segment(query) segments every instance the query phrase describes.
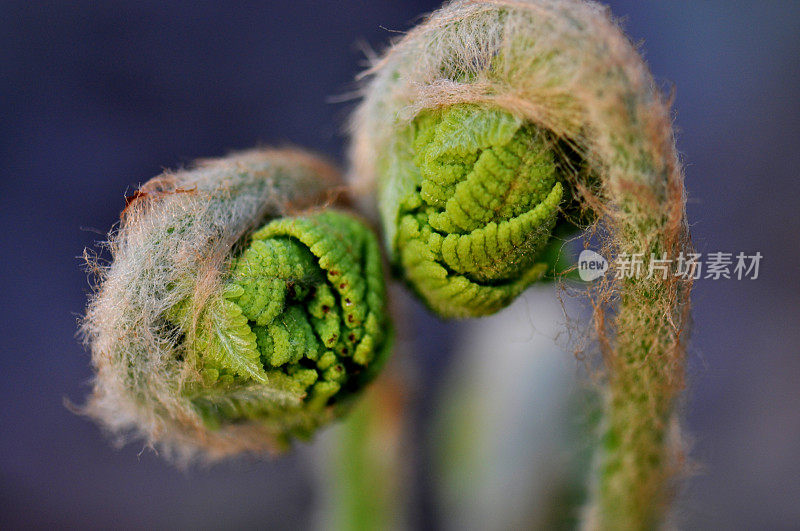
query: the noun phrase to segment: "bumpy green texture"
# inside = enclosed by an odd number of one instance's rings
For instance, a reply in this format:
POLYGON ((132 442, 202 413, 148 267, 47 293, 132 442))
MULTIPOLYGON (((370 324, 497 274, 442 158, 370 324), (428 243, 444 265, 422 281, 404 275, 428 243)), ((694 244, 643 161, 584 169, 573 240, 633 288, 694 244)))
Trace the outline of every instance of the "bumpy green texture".
POLYGON ((329 406, 344 403, 370 380, 380 365, 386 350, 388 321, 378 243, 372 233, 358 220, 341 212, 329 211, 274 220, 254 233, 243 252, 234 261, 222 296, 208 306, 200 323, 193 347, 203 379, 202 385, 189 386, 185 391, 208 426, 214 428, 226 423, 258 421, 273 427, 278 438, 305 437, 330 416, 329 406))
POLYGON ((385 187, 381 200, 396 211, 383 211, 397 221, 393 234, 396 260, 408 281, 434 311, 445 317, 466 317, 490 314, 505 306, 534 281, 542 277, 552 264, 542 260, 540 252, 547 244, 558 217, 563 191, 553 153, 543 132, 504 111, 472 105, 455 105, 444 109, 426 110, 419 114, 406 133, 408 143, 407 158, 392 171, 394 186, 385 187))

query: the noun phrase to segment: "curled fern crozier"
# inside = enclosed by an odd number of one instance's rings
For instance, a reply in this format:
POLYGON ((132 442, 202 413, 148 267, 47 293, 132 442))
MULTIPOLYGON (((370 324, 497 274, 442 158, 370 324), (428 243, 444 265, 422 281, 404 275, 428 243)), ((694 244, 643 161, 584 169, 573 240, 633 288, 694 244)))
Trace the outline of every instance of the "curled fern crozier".
POLYGON ((470 105, 455 105, 451 107, 422 111, 412 123, 407 133, 410 148, 401 151, 401 163, 396 166, 394 178, 403 181, 403 195, 391 198, 392 217, 396 220, 395 251, 404 275, 434 311, 447 317, 466 317, 490 314, 505 306, 534 281, 542 277, 551 265, 537 254, 546 247, 558 217, 563 191, 553 153, 549 148, 544 133, 503 111, 470 105))
MULTIPOLYGON (((587 242, 600 243, 602 254, 612 262, 622 255, 674 260, 692 250, 686 217, 683 172, 675 145, 668 100, 662 96, 641 56, 602 5, 586 0, 453 0, 402 36, 365 73, 364 97, 352 120, 351 179, 358 189, 375 192, 387 251, 394 267, 429 307, 444 317, 479 316, 502 309, 549 267, 560 268, 551 257, 561 228, 593 219, 587 242)), ((665 275, 643 275, 632 278, 607 275, 586 287, 593 311, 593 328, 605 370, 603 442, 597 453, 598 469, 587 527, 606 529, 651 529, 661 524, 682 459, 675 404, 683 386, 691 280, 672 271, 665 275)))
POLYGON ((211 459, 242 452, 282 449, 294 438, 307 438, 322 425, 345 412, 382 365, 389 349, 389 323, 379 247, 371 230, 355 216, 327 204, 338 185, 334 171, 313 157, 296 151, 265 151, 245 153, 204 163, 194 170, 161 176, 144 185, 126 209, 120 229, 110 240, 113 262, 105 269, 83 326, 97 372, 86 412, 119 435, 133 433, 185 460, 199 455, 211 459))

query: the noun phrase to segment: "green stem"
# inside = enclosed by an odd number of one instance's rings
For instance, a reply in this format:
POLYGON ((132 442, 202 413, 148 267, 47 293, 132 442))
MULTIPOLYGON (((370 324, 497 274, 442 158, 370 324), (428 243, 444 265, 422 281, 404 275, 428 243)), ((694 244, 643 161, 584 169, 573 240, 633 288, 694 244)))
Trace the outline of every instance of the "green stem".
POLYGON ((597 523, 600 529, 638 530, 655 528, 662 519, 671 497, 669 479, 674 468, 668 434, 676 396, 681 384, 682 368, 674 365, 680 361, 674 359, 670 339, 675 334, 662 322, 654 322, 650 317, 653 290, 660 291, 658 283, 645 279, 634 281, 622 289, 621 300, 616 321, 616 341, 613 366, 608 372, 607 392, 604 417, 606 425, 602 447, 598 490, 595 495, 599 519, 597 523))
POLYGON ((402 458, 402 439, 404 435, 404 425, 402 415, 402 391, 398 381, 384 376, 366 392, 365 398, 336 430, 330 443, 325 449, 325 483, 323 491, 325 498, 321 515, 323 528, 344 531, 381 529, 386 530, 407 528, 403 504, 405 464, 402 458))

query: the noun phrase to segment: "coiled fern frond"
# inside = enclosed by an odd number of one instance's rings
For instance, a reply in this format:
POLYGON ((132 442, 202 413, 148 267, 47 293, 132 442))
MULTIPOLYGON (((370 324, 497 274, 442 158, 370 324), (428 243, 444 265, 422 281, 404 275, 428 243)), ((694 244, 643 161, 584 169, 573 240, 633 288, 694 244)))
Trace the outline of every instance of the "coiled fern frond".
POLYGON ((424 110, 409 127, 410 148, 401 153, 413 157, 398 164, 406 173, 395 177, 403 180, 404 195, 391 198, 390 206, 397 210, 396 253, 405 275, 432 308, 441 315, 460 317, 485 315, 501 309, 547 271, 549 263, 537 261, 537 253, 544 248, 556 223, 564 191, 553 156, 542 133, 506 112, 470 105, 456 105, 440 110, 424 110))
MULTIPOLYGON (((434 311, 445 317, 475 316, 498 311, 554 263, 555 234, 566 224, 589 219, 614 272, 614 258, 623 255, 675 261, 691 247, 686 217, 682 168, 675 147, 668 102, 661 95, 639 53, 601 5, 582 0, 454 0, 395 42, 368 70, 363 100, 352 119, 351 177, 356 187, 377 193, 377 209, 383 225, 385 244, 395 269, 434 311), (575 207, 586 217, 571 215, 575 207)), ((607 276, 587 287, 606 382, 604 430, 589 521, 598 527, 612 529, 649 529, 661 522, 681 458, 675 418, 676 397, 684 384, 685 343, 691 279, 677 275, 673 267, 666 275, 607 276)))
POLYGON ((368 227, 350 214, 326 205, 338 187, 334 170, 308 155, 294 151, 258 151, 202 163, 197 169, 161 176, 145 184, 125 210, 120 228, 110 239, 113 262, 101 272, 101 281, 87 313, 84 329, 97 373, 86 411, 117 435, 134 434, 186 460, 197 455, 212 459, 244 451, 256 452, 285 447, 293 437, 308 438, 315 429, 341 414, 378 371, 389 350, 389 323, 378 242, 368 227))

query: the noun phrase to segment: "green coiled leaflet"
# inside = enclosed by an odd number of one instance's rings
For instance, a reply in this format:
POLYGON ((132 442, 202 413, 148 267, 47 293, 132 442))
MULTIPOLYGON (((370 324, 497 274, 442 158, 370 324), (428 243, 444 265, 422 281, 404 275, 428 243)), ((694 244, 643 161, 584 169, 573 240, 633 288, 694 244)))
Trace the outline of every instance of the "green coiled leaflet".
POLYGON ((400 149, 399 163, 385 169, 390 182, 382 188, 383 215, 396 219, 396 228, 390 229, 395 263, 400 266, 407 280, 433 310, 444 317, 470 317, 490 314, 507 305, 532 282, 539 279, 552 267, 546 249, 557 220, 564 193, 556 158, 545 133, 504 111, 467 104, 459 104, 441 109, 425 110, 419 114, 403 136, 404 149, 400 149))
POLYGON ((389 342, 389 323, 386 308, 384 281, 377 241, 371 231, 354 217, 334 209, 305 215, 276 219, 252 234, 246 248, 233 262, 222 295, 208 305, 200 319, 191 350, 203 377, 203 385, 188 386, 185 391, 208 426, 255 419, 272 427, 278 435, 305 437, 332 415, 332 406, 343 404, 373 377, 384 360, 389 342))

